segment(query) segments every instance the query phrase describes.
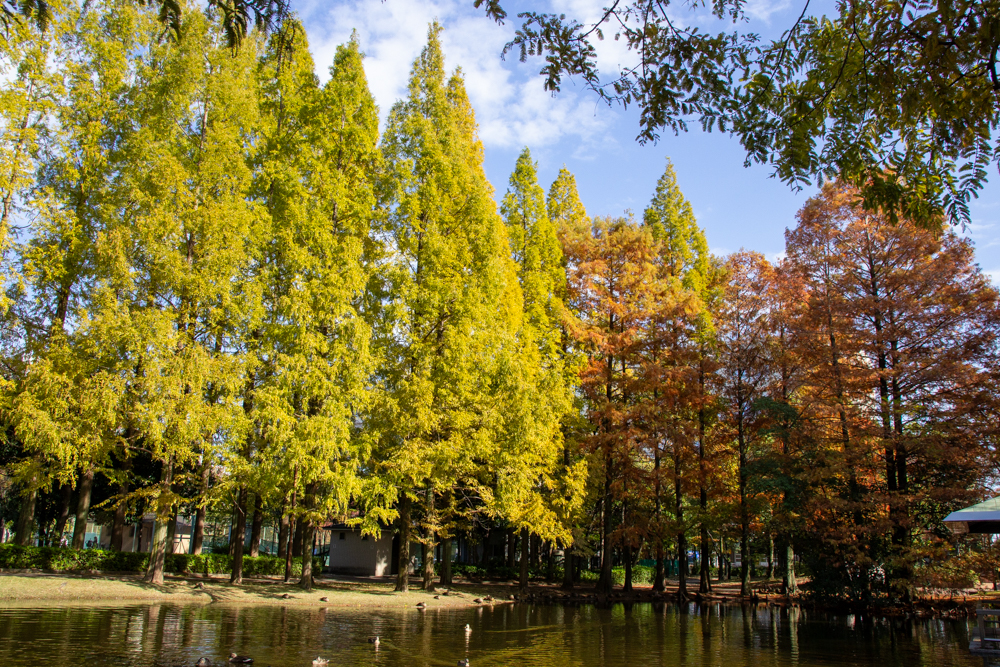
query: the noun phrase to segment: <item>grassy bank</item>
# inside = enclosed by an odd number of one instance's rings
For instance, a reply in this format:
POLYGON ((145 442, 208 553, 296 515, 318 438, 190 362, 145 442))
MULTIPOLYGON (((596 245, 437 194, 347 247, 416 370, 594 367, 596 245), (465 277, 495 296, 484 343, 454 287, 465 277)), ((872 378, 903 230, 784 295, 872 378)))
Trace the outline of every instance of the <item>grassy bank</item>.
POLYGON ((104 604, 168 602, 177 603, 272 604, 351 608, 414 608, 418 602, 424 602, 428 609, 465 607, 476 604, 474 591, 453 591, 446 595, 415 590, 405 594, 393 592, 393 583, 377 581, 318 580, 312 592, 306 592, 295 585, 285 584, 279 580, 253 580, 238 586, 229 585, 228 578, 191 578, 169 577, 163 586, 156 586, 143 582, 140 575, 97 575, 31 572, 33 573, 0 573, 0 603, 5 605, 104 604))

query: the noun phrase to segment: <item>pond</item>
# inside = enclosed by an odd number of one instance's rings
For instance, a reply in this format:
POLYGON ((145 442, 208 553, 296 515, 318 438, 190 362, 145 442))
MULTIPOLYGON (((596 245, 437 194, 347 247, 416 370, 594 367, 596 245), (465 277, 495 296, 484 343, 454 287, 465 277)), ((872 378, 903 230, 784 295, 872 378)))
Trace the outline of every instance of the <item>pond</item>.
POLYGON ((221 666, 231 651, 254 657, 256 667, 309 667, 316 656, 328 658, 332 667, 360 665, 407 666, 453 665, 465 658, 475 667, 498 665, 566 667, 682 665, 816 666, 857 665, 916 667, 980 666, 983 662, 967 653, 971 622, 947 620, 901 621, 878 620, 864 621, 848 615, 835 616, 805 610, 757 606, 639 604, 607 608, 510 605, 465 610, 405 611, 322 609, 273 606, 167 605, 116 607, 0 607, 0 665, 7 667, 44 664, 137 667, 193 665, 202 656, 221 666), (381 637, 377 648, 367 641, 376 634, 381 637))

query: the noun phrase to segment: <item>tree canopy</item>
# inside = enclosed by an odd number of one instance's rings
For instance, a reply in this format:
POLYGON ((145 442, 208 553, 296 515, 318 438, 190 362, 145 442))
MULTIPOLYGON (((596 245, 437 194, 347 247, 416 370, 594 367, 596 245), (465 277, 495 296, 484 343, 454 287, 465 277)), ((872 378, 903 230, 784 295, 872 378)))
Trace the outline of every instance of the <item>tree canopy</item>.
POLYGON ((739 576, 747 596, 763 553, 794 594, 796 562, 808 565, 811 593, 864 605, 912 597, 916 588, 997 575, 995 542, 950 534, 941 521, 950 511, 991 492, 996 478, 1000 296, 977 264, 971 243, 948 230, 928 230, 920 218, 865 209, 859 188, 833 179, 805 204, 787 233, 784 258, 772 262, 751 250, 715 257, 669 160, 639 221, 632 216, 589 217, 572 173, 562 167, 546 192, 529 147, 517 156, 501 197, 486 178, 476 119, 460 68, 447 68, 436 22, 412 67, 406 97, 392 106, 382 132, 357 36, 337 48, 321 85, 301 24, 290 18, 272 36, 254 32, 233 52, 223 17, 212 7, 188 13, 184 40, 165 40, 155 11, 130 4, 66 3, 46 30, 19 22, 20 39, 0 48, 0 196, 2 301, 0 312, 0 533, 20 543, 83 548, 93 522, 111 527, 108 548, 124 551, 126 527, 152 521, 148 579, 162 582, 182 516, 191 522, 189 549, 228 552, 233 585, 243 583, 245 554, 271 553, 290 579, 294 557, 302 559, 300 586, 311 587, 313 558, 334 526, 395 543, 397 589, 408 590, 412 571, 426 588, 451 583, 453 562, 469 576, 557 579, 567 587, 592 578, 602 596, 645 578, 660 592, 672 576, 682 600, 695 567, 702 595, 720 578, 739 576))

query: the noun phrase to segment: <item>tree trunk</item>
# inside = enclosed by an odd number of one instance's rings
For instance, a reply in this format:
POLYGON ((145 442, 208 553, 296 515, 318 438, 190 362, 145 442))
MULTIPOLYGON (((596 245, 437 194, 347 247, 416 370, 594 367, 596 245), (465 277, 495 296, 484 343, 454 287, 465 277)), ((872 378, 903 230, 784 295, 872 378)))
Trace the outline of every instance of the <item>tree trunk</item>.
POLYGON ((235 554, 235 546, 236 540, 235 533, 236 529, 235 526, 237 519, 237 512, 235 504, 230 517, 230 526, 228 540, 228 555, 233 558, 235 554))
POLYGON ((240 487, 235 508, 236 518, 236 526, 231 538, 231 545, 233 553, 233 559, 230 583, 238 585, 242 584, 243 572, 243 562, 246 526, 246 514, 248 495, 247 487, 240 487))
POLYGON ((774 575, 775 545, 773 536, 769 536, 768 564, 767 569, 767 577, 768 581, 774 581, 774 575))
POLYGON ((633 572, 633 567, 632 562, 633 554, 631 545, 626 544, 624 548, 625 572, 624 586, 623 587, 624 592, 632 592, 633 588, 632 582, 633 572))
POLYGON ((526 593, 528 586, 530 558, 530 534, 528 529, 525 525, 521 530, 520 545, 521 543, 520 558, 520 565, 519 588, 522 593, 526 593))
POLYGON ((657 538, 654 576, 653 591, 658 592, 663 592, 665 588, 664 555, 662 540, 657 538))
POLYGON ((436 542, 436 534, 433 528, 435 515, 435 496, 433 488, 427 488, 425 492, 425 509, 427 521, 422 551, 422 568, 423 572, 422 589, 430 591, 434 591, 434 557, 436 542))
POLYGON ((747 531, 742 531, 740 542, 741 564, 741 595, 747 597, 751 595, 751 562, 752 556, 749 551, 749 539, 747 531))
POLYGON ((94 477, 94 473, 93 469, 88 469, 81 475, 78 486, 78 498, 73 538, 72 545, 73 549, 79 550, 85 547, 86 530, 90 508, 94 477))
MULTIPOLYGON (((913 596, 912 580, 913 568, 910 562, 910 548, 912 540, 910 529, 908 491, 909 493, 907 462, 908 452, 904 437, 902 388, 896 375, 892 379, 893 415, 894 429, 897 437, 895 454, 896 474, 896 482, 898 489, 898 497, 894 507, 889 510, 894 515, 892 540, 901 564, 896 569, 896 575, 904 602, 909 603, 913 596)), ((892 364, 895 369, 898 364, 898 341, 893 340, 891 344, 892 364)))
POLYGON ((740 542, 742 566, 741 571, 741 595, 747 598, 751 593, 749 549, 749 528, 748 485, 748 457, 747 450, 748 446, 744 431, 743 411, 740 405, 737 423, 738 467, 738 481, 740 521, 740 542))
POLYGON ((296 558, 301 556, 303 551, 303 534, 305 527, 305 522, 300 520, 296 521, 293 533, 292 550, 292 556, 296 558))
POLYGON ((254 512, 252 522, 251 537, 249 553, 250 557, 259 557, 259 548, 264 517, 262 497, 260 493, 255 493, 254 512))
POLYGON ((442 586, 448 586, 452 585, 452 536, 442 538, 441 546, 442 548, 442 556, 440 582, 442 586))
POLYGON ((193 555, 200 555, 203 550, 204 532, 206 517, 206 508, 200 505, 196 507, 194 525, 192 529, 192 535, 190 545, 190 553, 193 555))
POLYGON ((115 507, 113 519, 111 538, 111 549, 117 551, 124 551, 125 545, 126 514, 127 506, 123 499, 128 492, 129 485, 127 477, 123 477, 119 485, 118 490, 119 500, 115 507))
POLYGON ((506 532, 507 545, 506 564, 512 570, 516 563, 517 540, 515 532, 513 528, 508 528, 506 532))
POLYGON ((288 535, 288 543, 285 549, 285 565, 284 580, 286 583, 290 581, 292 566, 292 560, 294 556, 294 537, 298 523, 295 518, 297 495, 297 486, 298 466, 296 465, 293 472, 293 480, 290 504, 288 535))
POLYGON ((285 549, 285 563, 284 582, 287 583, 290 581, 292 574, 292 567, 294 556, 293 552, 294 550, 293 546, 295 532, 298 521, 295 517, 289 517, 289 527, 285 549))
POLYGON ((157 501, 157 508, 152 545, 150 551, 149 565, 144 580, 155 585, 162 585, 164 580, 165 551, 167 532, 167 523, 173 514, 171 493, 173 460, 164 465, 161 473, 160 492, 157 501))
MULTIPOLYGON (((433 591, 434 587, 434 549, 432 545, 425 541, 421 543, 421 574, 422 578, 421 585, 421 589, 433 591)), ((430 536, 425 536, 425 540, 429 540, 430 536)))
POLYGON ((611 492, 612 473, 610 460, 605 460, 605 467, 606 472, 605 476, 602 505, 602 534, 601 557, 601 572, 597 587, 598 592, 607 595, 613 590, 612 566, 611 529, 612 515, 611 492))
POLYGON ((400 496, 399 503, 399 539, 398 570, 395 591, 402 592, 408 592, 409 582, 410 551, 409 547, 410 537, 410 520, 411 500, 404 491, 400 496))
MULTIPOLYGON (((53 531, 54 546, 62 546, 62 539, 70 512, 73 490, 72 484, 64 483, 60 485, 61 496, 60 501, 60 510, 55 527, 53 531)), ((112 535, 112 542, 115 540, 112 535)))
MULTIPOLYGON (((708 525, 702 520, 700 527, 700 568, 699 572, 700 578, 699 591, 703 594, 710 593, 712 588, 711 584, 710 569, 711 540, 708 534, 708 525)), ((703 505, 704 512, 707 505, 703 505)))
POLYGON ((279 530, 277 556, 279 559, 283 559, 286 553, 289 530, 289 518, 287 514, 285 514, 285 506, 283 502, 279 522, 279 530))
POLYGON ((553 583, 555 576, 555 544, 550 541, 547 543, 546 560, 546 581, 549 583, 553 583))
POLYGON ((33 476, 29 483, 29 488, 28 492, 22 495, 22 500, 19 511, 14 540, 15 544, 22 546, 30 546, 34 534, 35 524, 35 514, 38 494, 35 485, 37 478, 33 476))
POLYGON ((191 554, 198 555, 202 553, 203 545, 205 523, 207 510, 206 499, 211 480, 211 474, 209 466, 205 463, 201 477, 201 491, 198 503, 196 508, 195 521, 192 534, 190 549, 191 554))
POLYGON ((566 546, 563 550, 563 582, 561 588, 565 590, 572 590, 574 585, 573 571, 572 550, 571 546, 566 546))
POLYGON ((654 455, 654 492, 655 500, 654 513, 656 546, 655 553, 655 569, 653 587, 653 591, 660 592, 665 590, 663 538, 661 532, 661 516, 662 510, 660 482, 660 476, 661 460, 659 446, 659 440, 657 440, 654 455))
MULTIPOLYGON (((698 451, 699 459, 699 474, 700 542, 699 593, 704 594, 711 593, 710 564, 709 560, 710 544, 707 525, 705 521, 708 507, 705 436, 706 430, 706 416, 704 407, 699 407, 698 419, 699 437, 698 451)), ((700 350, 699 375, 699 394, 701 401, 705 400, 705 393, 704 348, 700 350)))
MULTIPOLYGON (((687 544, 684 526, 681 466, 680 455, 675 451, 674 464, 675 508, 675 515, 678 526, 678 531, 676 536, 677 542, 678 572, 678 583, 677 596, 680 601, 688 600, 687 583, 687 544)), ((675 450, 680 447, 679 443, 675 443, 675 450)))
POLYGON ((783 574, 783 590, 786 595, 792 595, 798 593, 797 583, 794 566, 794 549, 792 543, 789 541, 785 549, 785 562, 783 574))
POLYGON ((175 509, 171 517, 167 526, 167 536, 165 548, 166 549, 165 554, 174 554, 175 550, 176 530, 178 518, 178 509, 175 509))
POLYGON ((299 585, 304 591, 311 591, 313 584, 313 570, 312 566, 313 554, 313 543, 315 539, 316 531, 316 525, 311 521, 304 520, 299 523, 303 525, 302 535, 303 537, 302 560, 302 574, 299 585))

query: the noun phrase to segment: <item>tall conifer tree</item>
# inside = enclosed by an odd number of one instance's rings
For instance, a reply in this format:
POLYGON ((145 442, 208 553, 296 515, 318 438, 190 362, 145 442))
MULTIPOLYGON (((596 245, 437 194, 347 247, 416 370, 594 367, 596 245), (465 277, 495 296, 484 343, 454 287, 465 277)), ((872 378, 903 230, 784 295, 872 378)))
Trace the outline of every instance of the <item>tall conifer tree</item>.
POLYGON ((364 410, 370 373, 369 324, 364 317, 362 299, 368 283, 370 230, 380 222, 380 208, 376 193, 380 168, 377 109, 368 88, 357 39, 338 47, 326 86, 318 87, 301 25, 290 20, 283 29, 287 34, 273 39, 261 65, 266 146, 256 189, 269 213, 272 235, 265 248, 267 313, 262 330, 265 354, 255 410, 280 489, 290 489, 297 497, 296 514, 303 527, 303 570, 301 586, 310 589, 313 534, 322 521, 332 515, 346 520, 352 502, 365 508, 366 530, 376 529, 384 507, 376 480, 362 478, 362 466, 369 460, 362 439, 355 429, 355 417, 364 410))
POLYGON ((135 112, 144 122, 129 141, 127 167, 122 176, 129 206, 110 234, 109 261, 120 272, 108 282, 113 285, 121 343, 130 360, 130 437, 147 449, 163 468, 155 495, 156 527, 147 579, 162 582, 168 527, 179 499, 174 479, 201 456, 215 456, 210 450, 213 442, 236 448, 244 447, 248 420, 240 401, 245 365, 254 363, 241 337, 259 315, 259 294, 248 271, 262 217, 248 196, 252 176, 244 142, 258 118, 256 88, 252 83, 256 49, 249 43, 235 55, 221 45, 221 29, 209 17, 193 14, 185 39, 176 43, 152 43, 144 55, 132 96, 135 112))
POLYGON ((379 372, 385 395, 373 412, 371 424, 380 431, 382 467, 398 488, 400 556, 397 590, 407 590, 413 499, 424 498, 425 557, 436 540, 437 517, 432 505, 436 492, 473 477, 477 459, 489 458, 501 409, 483 389, 497 362, 496 343, 520 315, 520 304, 502 223, 492 200, 493 192, 482 168, 482 147, 460 72, 446 78, 439 36, 440 28, 436 23, 429 30, 428 43, 412 67, 408 99, 397 104, 390 113, 384 149, 399 186, 387 229, 392 260, 386 281, 386 302, 379 344, 383 365, 379 372))
MULTIPOLYGON (((709 252, 706 239, 695 218, 690 204, 680 191, 672 163, 668 159, 665 171, 658 181, 654 196, 644 213, 644 222, 660 245, 663 270, 701 300, 697 362, 699 396, 694 409, 693 419, 697 420, 697 449, 698 461, 700 544, 700 592, 707 593, 710 589, 709 566, 709 540, 707 520, 707 458, 706 433, 710 421, 707 376, 712 372, 712 363, 709 358, 713 330, 709 305, 718 289, 719 272, 709 252)), ((684 468, 687 458, 683 443, 673 441, 675 507, 674 511, 677 529, 677 554, 680 580, 678 594, 686 596, 687 556, 686 528, 689 522, 684 517, 684 468)))
POLYGON ((516 339, 520 345, 516 371, 517 379, 508 395, 507 405, 518 408, 509 412, 505 431, 512 434, 510 445, 505 451, 518 464, 506 466, 499 476, 498 495, 504 506, 501 511, 522 533, 520 584, 523 591, 527 587, 528 565, 526 547, 530 532, 540 533, 549 538, 558 535, 565 539, 565 530, 545 501, 554 484, 553 476, 559 466, 563 446, 560 422, 571 407, 570 380, 565 370, 562 335, 563 299, 565 292, 565 275, 560 244, 547 213, 544 192, 537 182, 536 167, 527 148, 518 158, 500 209, 507 226, 511 254, 516 265, 523 303, 523 313, 516 339))
MULTIPOLYGON (((589 246, 592 233, 590 220, 580 199, 575 178, 564 165, 551 185, 546 198, 546 206, 549 219, 560 242, 564 268, 578 262, 589 246)), ((566 480, 586 478, 587 459, 583 456, 579 446, 581 439, 585 437, 588 429, 580 416, 582 409, 578 399, 574 409, 575 419, 565 419, 563 425, 564 438, 563 463, 566 480)), ((561 345, 566 371, 575 377, 583 360, 579 350, 574 346, 567 324, 575 318, 567 293, 562 293, 565 308, 563 320, 561 345)), ((563 588, 572 588, 574 579, 573 550, 568 544, 563 553, 564 559, 563 588)), ((567 508, 585 502, 584 493, 573 483, 567 485, 564 494, 567 508)), ((584 537, 579 523, 584 519, 570 510, 564 522, 572 526, 574 543, 584 537)))

